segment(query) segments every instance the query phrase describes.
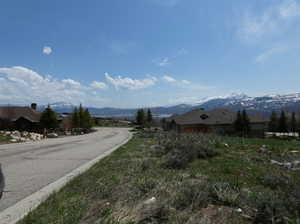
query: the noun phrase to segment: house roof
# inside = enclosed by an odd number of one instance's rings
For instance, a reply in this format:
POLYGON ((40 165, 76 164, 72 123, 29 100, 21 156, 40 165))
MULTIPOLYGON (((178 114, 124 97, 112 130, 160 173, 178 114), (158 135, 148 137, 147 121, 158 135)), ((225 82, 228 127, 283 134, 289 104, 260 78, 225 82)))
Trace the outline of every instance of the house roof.
MULTIPOLYGON (((216 125, 233 124, 236 118, 237 113, 234 111, 223 109, 218 109, 210 111, 198 110, 194 110, 190 112, 186 113, 182 115, 174 115, 166 119, 169 122, 175 121, 177 124, 182 125, 202 124, 209 125, 216 125)), ((268 122, 260 116, 258 115, 248 115, 251 123, 255 123, 268 122)))
POLYGON ((24 107, 10 106, 6 106, 4 107, 0 107, 0 119, 7 119, 11 121, 15 121, 22 117, 32 122, 38 122, 40 121, 41 113, 36 111, 29 107, 24 107))

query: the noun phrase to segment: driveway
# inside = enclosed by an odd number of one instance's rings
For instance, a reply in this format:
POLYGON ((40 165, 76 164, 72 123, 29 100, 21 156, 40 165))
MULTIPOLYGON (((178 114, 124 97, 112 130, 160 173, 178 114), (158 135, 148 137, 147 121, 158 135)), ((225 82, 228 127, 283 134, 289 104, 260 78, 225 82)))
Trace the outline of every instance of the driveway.
POLYGON ((98 156, 108 151, 126 140, 129 136, 129 130, 124 128, 99 128, 97 132, 85 135, 76 136, 54 139, 49 139, 37 142, 24 143, 16 144, 0 145, 0 159, 6 179, 6 192, 0 202, 0 212, 26 197, 39 190, 45 186, 57 180, 68 173, 98 156))

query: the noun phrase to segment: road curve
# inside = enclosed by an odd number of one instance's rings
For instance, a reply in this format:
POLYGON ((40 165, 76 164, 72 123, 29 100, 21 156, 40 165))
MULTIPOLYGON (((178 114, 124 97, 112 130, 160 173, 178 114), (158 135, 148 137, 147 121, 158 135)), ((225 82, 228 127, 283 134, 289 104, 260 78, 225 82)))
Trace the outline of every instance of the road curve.
POLYGON ((6 186, 4 195, 0 203, 0 212, 21 200, 69 173, 73 170, 90 161, 102 154, 104 154, 130 137, 129 130, 125 128, 100 128, 97 132, 85 135, 76 136, 54 139, 49 139, 37 142, 24 143, 16 144, 0 145, 0 159, 6 179, 6 186))

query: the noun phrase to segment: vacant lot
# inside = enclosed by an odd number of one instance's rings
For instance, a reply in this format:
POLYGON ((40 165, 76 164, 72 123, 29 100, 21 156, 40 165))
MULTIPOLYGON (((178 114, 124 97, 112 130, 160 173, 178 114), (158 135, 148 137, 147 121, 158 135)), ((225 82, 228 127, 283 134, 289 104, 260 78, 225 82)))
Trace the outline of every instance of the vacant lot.
POLYGON ((207 136, 180 136, 168 134, 138 133, 129 143, 101 161, 90 170, 74 180, 31 213, 21 223, 31 224, 36 223, 102 223, 106 224, 121 223, 133 224, 156 223, 194 224, 199 223, 296 223, 300 221, 300 192, 298 188, 300 181, 299 171, 291 169, 269 162, 273 160, 280 162, 294 161, 300 158, 300 143, 275 140, 248 139, 207 136))

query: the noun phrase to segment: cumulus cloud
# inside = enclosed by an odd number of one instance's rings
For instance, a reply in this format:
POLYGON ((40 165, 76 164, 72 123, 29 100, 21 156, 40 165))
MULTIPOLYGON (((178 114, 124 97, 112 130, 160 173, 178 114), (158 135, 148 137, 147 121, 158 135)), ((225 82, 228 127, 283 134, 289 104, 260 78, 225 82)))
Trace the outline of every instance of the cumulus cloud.
POLYGON ((67 85, 77 88, 81 87, 81 86, 80 82, 74 81, 76 80, 69 79, 65 79, 61 81, 67 85))
POLYGON ((172 83, 176 82, 176 81, 173 77, 165 75, 165 76, 162 77, 162 78, 164 81, 172 83))
POLYGON ((247 11, 242 22, 238 31, 238 34, 242 40, 249 42, 254 42, 266 37, 272 37, 275 35, 285 34, 286 30, 295 20, 300 18, 300 5, 294 0, 282 0, 280 4, 276 5, 272 5, 271 7, 267 8, 260 14, 256 14, 252 12, 247 11))
MULTIPOLYGON (((45 104, 58 101, 64 101, 73 103, 86 102, 92 103, 91 88, 83 85, 79 82, 71 79, 67 79, 59 80, 54 78, 50 76, 43 76, 32 70, 24 67, 18 66, 13 67, 0 67, 0 102, 19 103, 26 103, 35 102, 45 104)), ((98 96, 97 100, 100 101, 105 100, 98 96)))
POLYGON ((44 46, 43 50, 43 54, 48 55, 50 55, 52 52, 52 48, 48 46, 44 46))
POLYGON ((102 82, 95 81, 91 83, 90 86, 97 89, 106 89, 107 87, 107 85, 106 84, 102 82))
POLYGON ((133 79, 128 77, 124 77, 124 78, 121 76, 113 77, 107 73, 105 73, 105 77, 108 83, 112 84, 116 89, 125 89, 134 90, 147 88, 152 86, 155 85, 156 81, 157 81, 156 78, 151 77, 139 80, 140 79, 133 79))

